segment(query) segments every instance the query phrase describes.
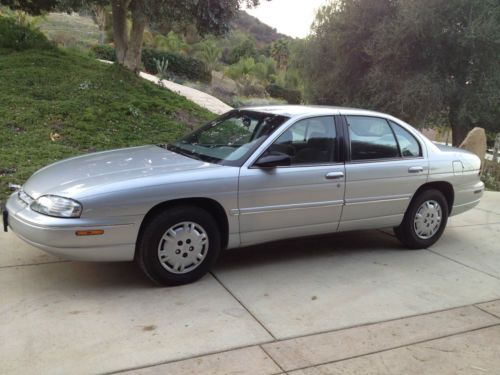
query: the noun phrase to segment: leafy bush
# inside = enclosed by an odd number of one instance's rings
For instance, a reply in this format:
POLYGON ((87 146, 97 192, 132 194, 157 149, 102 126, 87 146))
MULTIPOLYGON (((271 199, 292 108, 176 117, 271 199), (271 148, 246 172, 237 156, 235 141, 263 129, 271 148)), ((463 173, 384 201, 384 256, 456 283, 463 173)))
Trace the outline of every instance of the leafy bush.
MULTIPOLYGON (((199 60, 189 57, 185 57, 174 53, 161 51, 153 49, 144 48, 142 52, 142 61, 147 72, 155 75, 159 73, 156 61, 168 61, 168 71, 179 77, 204 82, 211 82, 211 73, 206 64, 199 60)), ((107 45, 98 45, 91 48, 97 58, 112 61, 116 60, 114 48, 107 45)))
POLYGON ((241 85, 238 90, 240 95, 248 97, 265 97, 266 95, 266 91, 265 87, 261 85, 258 81, 249 77, 245 78, 247 79, 240 80, 241 85))
POLYGON ((248 57, 256 58, 258 55, 255 42, 252 38, 247 38, 240 41, 238 45, 234 46, 234 48, 225 50, 222 56, 224 62, 231 65, 236 63, 243 58, 250 58, 248 57))
POLYGON ((266 87, 267 92, 271 97, 284 99, 290 104, 300 104, 302 99, 300 91, 291 89, 288 89, 275 84, 272 84, 266 87))
POLYGON ((250 77, 260 81, 261 84, 266 85, 271 81, 276 72, 275 61, 262 55, 257 58, 257 60, 251 57, 241 59, 235 64, 228 67, 225 72, 226 76, 236 80, 244 80, 250 77))
POLYGON ((283 105, 288 103, 282 99, 270 98, 263 98, 247 97, 235 96, 229 104, 235 108, 249 106, 260 106, 279 105, 283 105))
POLYGON ((181 55, 185 56, 189 54, 191 48, 189 44, 185 42, 181 36, 171 31, 165 36, 160 34, 151 35, 151 41, 145 45, 153 49, 154 49, 181 55))
POLYGON ((481 178, 485 184, 487 189, 498 191, 500 191, 500 163, 494 161, 484 160, 484 166, 482 176, 481 178))
POLYGON ((91 48, 91 49, 94 54, 95 54, 96 58, 109 61, 115 61, 116 59, 115 51, 113 47, 108 45, 96 45, 91 48))
POLYGON ((164 52, 150 49, 144 49, 142 52, 142 61, 147 72, 152 74, 156 74, 158 73, 155 60, 167 60, 169 71, 179 76, 194 80, 205 82, 211 82, 211 73, 206 64, 199 60, 193 58, 180 56, 180 55, 168 52, 164 52))
POLYGON ((8 18, 0 17, 0 48, 5 48, 19 51, 36 48, 43 49, 51 49, 54 47, 40 31, 18 24, 15 20, 8 18))

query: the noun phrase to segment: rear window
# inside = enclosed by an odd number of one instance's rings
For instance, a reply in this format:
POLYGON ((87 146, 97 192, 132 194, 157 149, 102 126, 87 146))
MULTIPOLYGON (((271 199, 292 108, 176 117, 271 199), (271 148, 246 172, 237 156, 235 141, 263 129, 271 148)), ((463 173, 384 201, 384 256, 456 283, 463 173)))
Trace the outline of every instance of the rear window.
POLYGON ((412 134, 394 122, 390 121, 391 125, 393 129, 400 147, 402 157, 406 157, 409 158, 414 157, 418 157, 422 156, 422 152, 420 144, 412 134))

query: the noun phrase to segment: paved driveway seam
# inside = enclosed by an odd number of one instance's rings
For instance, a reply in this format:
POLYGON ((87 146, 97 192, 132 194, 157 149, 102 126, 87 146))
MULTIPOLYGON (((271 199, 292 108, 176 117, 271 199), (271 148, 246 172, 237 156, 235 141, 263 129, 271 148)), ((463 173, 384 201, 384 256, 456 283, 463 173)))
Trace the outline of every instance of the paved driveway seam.
MULTIPOLYGON (((480 310, 490 315, 495 318, 500 319, 500 316, 498 316, 495 314, 486 310, 481 307, 477 305, 475 305, 473 306, 480 310)), ((481 303, 479 304, 483 304, 485 303, 481 303)), ((489 302, 484 302, 487 303, 489 302)))
POLYGON ((248 313, 254 320, 258 322, 261 327, 272 337, 274 341, 278 341, 274 334, 249 310, 238 297, 235 296, 230 289, 223 284, 221 280, 217 277, 213 271, 210 273, 217 282, 233 297, 233 299, 237 301, 248 313))
POLYGON ((286 374, 285 370, 283 368, 267 350, 266 352, 266 350, 262 344, 259 345, 259 346, 264 353, 272 360, 281 371, 280 374, 282 373, 286 374))
POLYGON ((472 270, 494 278, 500 281, 500 277, 497 276, 471 266, 463 263, 450 257, 446 256, 428 248, 424 250, 426 250, 429 252, 446 259, 455 263, 463 266, 472 270))
MULTIPOLYGON (((157 367, 183 361, 201 358, 208 356, 225 353, 233 351, 256 347, 261 347, 262 344, 270 343, 275 341, 270 341, 259 344, 252 344, 240 346, 219 351, 211 351, 204 353, 191 356, 186 356, 171 360, 168 360, 151 364, 146 364, 138 366, 111 371, 102 373, 102 375, 112 375, 125 373, 127 372, 140 370, 148 368, 157 367)), ((264 351, 272 360, 274 362, 275 362, 274 358, 270 357, 268 353, 264 351)), ((282 367, 278 366, 280 369, 282 367)))
MULTIPOLYGON (((332 329, 305 334, 292 336, 288 336, 282 339, 277 339, 277 338, 273 341, 262 343, 264 344, 283 341, 286 341, 313 336, 329 333, 337 332, 350 329, 373 325, 375 324, 384 323, 416 317, 429 315, 433 314, 467 307, 472 306, 477 308, 482 311, 476 304, 484 304, 499 300, 497 296, 496 298, 486 301, 474 302, 474 304, 469 304, 450 307, 445 308, 426 312, 407 315, 402 316, 389 319, 380 320, 358 324, 332 329)), ((489 315, 493 315, 495 318, 500 319, 500 317, 493 314, 489 313, 489 315)))
MULTIPOLYGON (((349 327, 317 333, 309 334, 281 340, 276 340, 265 343, 247 345, 219 351, 208 352, 203 354, 185 357, 147 365, 128 368, 104 373, 106 375, 110 375, 160 366, 183 361, 201 358, 212 355, 218 354, 254 347, 260 347, 263 351, 277 366, 282 371, 278 374, 288 374, 277 361, 272 354, 265 350, 262 344, 283 342, 306 337, 347 330, 354 328, 372 325, 376 325, 391 321, 402 320, 409 318, 428 315, 458 309, 464 307, 473 307, 494 317, 498 322, 492 324, 488 324, 480 327, 456 332, 449 334, 441 335, 428 339, 414 341, 379 350, 369 351, 362 354, 350 356, 341 359, 330 361, 322 361, 310 366, 297 367, 287 371, 290 372, 298 371, 338 362, 349 360, 369 355, 375 354, 410 346, 463 334, 493 327, 500 326, 500 317, 487 312, 475 305, 466 305, 457 307, 404 317, 349 327)), ((497 299, 485 302, 478 302, 480 304, 497 301, 497 299)))
POLYGON ((307 366, 290 370, 288 371, 292 372, 304 370, 321 366, 336 363, 354 359, 370 355, 382 353, 393 350, 420 344, 423 343, 430 342, 446 338, 462 335, 466 333, 473 332, 494 327, 500 326, 500 323, 496 323, 477 328, 468 330, 447 335, 437 337, 430 339, 422 340, 385 349, 361 354, 344 358, 337 360, 329 361, 315 364, 311 366, 307 366))

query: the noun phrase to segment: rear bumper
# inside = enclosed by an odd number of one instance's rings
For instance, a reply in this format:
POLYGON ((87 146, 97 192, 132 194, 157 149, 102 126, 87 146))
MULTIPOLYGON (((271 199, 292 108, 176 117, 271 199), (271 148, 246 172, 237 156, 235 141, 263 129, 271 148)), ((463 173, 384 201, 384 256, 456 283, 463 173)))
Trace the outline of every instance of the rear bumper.
POLYGON ((125 222, 120 218, 110 218, 106 220, 78 219, 67 219, 53 218, 33 212, 30 208, 25 205, 13 193, 7 202, 6 208, 8 213, 8 227, 20 238, 30 244, 47 252, 66 259, 86 261, 131 261, 134 257, 136 240, 139 226, 135 220, 131 222, 125 222), (104 230, 104 234, 93 236, 77 236, 76 231, 86 230, 99 229, 104 230), (108 220, 119 221, 115 224, 108 220))
POLYGON ((473 208, 479 204, 480 200, 484 193, 484 184, 482 181, 478 181, 477 183, 473 185, 466 188, 458 189, 455 193, 455 202, 452 209, 450 216, 453 216, 464 212, 469 210, 473 208))

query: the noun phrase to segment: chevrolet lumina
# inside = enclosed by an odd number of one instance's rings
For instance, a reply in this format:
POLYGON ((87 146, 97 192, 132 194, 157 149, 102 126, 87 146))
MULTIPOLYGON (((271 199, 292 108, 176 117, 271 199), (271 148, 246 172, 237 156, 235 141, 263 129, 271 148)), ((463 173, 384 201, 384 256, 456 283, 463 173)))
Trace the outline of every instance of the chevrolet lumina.
POLYGON ((436 145, 406 123, 389 115, 365 110, 332 107, 278 106, 248 108, 231 111, 172 144, 135 147, 88 154, 57 162, 36 172, 7 200, 3 223, 25 241, 50 253, 69 259, 89 261, 135 261, 150 279, 159 284, 174 285, 191 282, 206 274, 222 250, 290 238, 372 228, 393 227, 398 238, 408 248, 419 249, 431 246, 443 233, 449 216, 459 214, 477 205, 485 188, 480 179, 480 159, 467 151, 436 145))

